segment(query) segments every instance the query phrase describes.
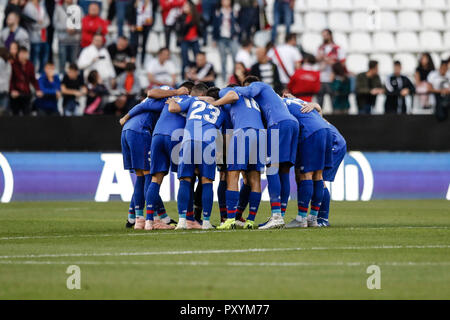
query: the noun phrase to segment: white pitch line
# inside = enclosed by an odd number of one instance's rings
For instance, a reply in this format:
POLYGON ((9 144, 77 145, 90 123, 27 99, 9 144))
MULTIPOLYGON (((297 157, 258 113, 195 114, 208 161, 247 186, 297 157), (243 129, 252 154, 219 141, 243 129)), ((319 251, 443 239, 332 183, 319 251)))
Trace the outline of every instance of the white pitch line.
POLYGON ((268 266, 273 267, 287 267, 310 266, 345 266, 349 267, 360 266, 364 266, 374 264, 381 266, 396 266, 400 267, 413 266, 450 266, 450 261, 442 262, 225 262, 221 263, 204 261, 168 261, 164 262, 150 261, 80 261, 25 261, 3 260, 0 264, 7 265, 90 265, 149 265, 172 266, 225 266, 260 267, 264 267, 268 266))
POLYGON ((41 258, 80 257, 92 257, 115 256, 139 256, 162 255, 185 255, 208 254, 246 253, 278 252, 287 251, 305 251, 328 250, 362 250, 385 249, 446 249, 450 248, 450 245, 398 245, 394 246, 390 245, 391 246, 356 246, 334 247, 321 247, 299 248, 301 247, 293 248, 259 248, 237 249, 198 250, 176 251, 155 251, 133 252, 123 252, 85 253, 72 253, 50 254, 8 255, 0 256, 0 259, 9 259, 26 258, 30 259, 41 258))
MULTIPOLYGON (((101 237, 110 237, 133 236, 149 236, 172 235, 195 234, 208 234, 213 233, 215 234, 233 232, 266 232, 269 230, 226 230, 222 231, 216 230, 204 230, 200 231, 196 231, 156 232, 134 233, 108 234, 92 234, 70 235, 25 236, 0 237, 0 241, 17 240, 49 239, 70 238, 78 238, 101 237)), ((444 226, 401 226, 397 227, 393 226, 394 227, 343 227, 320 229, 321 230, 339 231, 350 230, 381 230, 404 229, 447 229, 450 227, 444 226)), ((301 232, 316 230, 311 228, 309 229, 301 230, 301 232)), ((274 229, 270 231, 280 231, 284 229, 274 229)))

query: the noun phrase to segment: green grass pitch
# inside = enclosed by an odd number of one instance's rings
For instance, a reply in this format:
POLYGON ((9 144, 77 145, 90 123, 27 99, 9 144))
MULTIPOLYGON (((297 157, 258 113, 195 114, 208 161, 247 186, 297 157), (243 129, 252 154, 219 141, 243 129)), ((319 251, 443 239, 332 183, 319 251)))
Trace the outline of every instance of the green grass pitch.
MULTIPOLYGON (((152 232, 128 230, 124 227, 128 204, 120 202, 101 203, 83 202, 25 202, 0 205, 0 299, 326 299, 450 299, 450 207, 448 201, 384 201, 332 203, 331 228, 325 229, 254 231, 247 230, 217 231, 164 231, 152 232), (81 270, 81 290, 68 290, 66 285, 68 265, 78 265, 81 270), (367 268, 371 265, 379 265, 381 272, 381 289, 368 290, 367 285, 367 268)), ((270 205, 263 203, 257 217, 258 222, 266 220, 270 205)), ((286 222, 295 216, 296 202, 289 205, 286 222)), ((172 217, 176 218, 176 203, 168 203, 167 208, 172 217)), ((218 210, 215 206, 213 223, 217 223, 218 210)))

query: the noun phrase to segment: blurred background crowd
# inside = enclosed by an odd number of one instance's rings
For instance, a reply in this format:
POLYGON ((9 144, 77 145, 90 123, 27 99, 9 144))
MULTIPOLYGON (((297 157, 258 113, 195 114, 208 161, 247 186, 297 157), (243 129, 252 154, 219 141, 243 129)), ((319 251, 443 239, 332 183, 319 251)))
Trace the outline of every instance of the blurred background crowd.
POLYGON ((450 0, 389 0, 313 0, 51 0, 0 0, 0 115, 58 115, 71 116, 109 114, 121 116, 144 97, 147 88, 164 85, 175 86, 183 80, 201 81, 210 86, 222 87, 230 83, 241 84, 246 75, 256 75, 280 93, 287 91, 306 101, 315 101, 324 106, 325 113, 345 114, 434 113, 441 118, 447 118, 450 101, 450 0))

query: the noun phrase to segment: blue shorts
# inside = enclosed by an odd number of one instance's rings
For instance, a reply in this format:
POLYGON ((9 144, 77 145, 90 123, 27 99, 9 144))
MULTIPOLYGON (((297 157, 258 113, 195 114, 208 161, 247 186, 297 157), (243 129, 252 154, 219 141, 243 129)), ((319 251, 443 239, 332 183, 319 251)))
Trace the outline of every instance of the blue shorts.
POLYGON ((121 140, 122 151, 124 166, 125 169, 130 170, 136 170, 138 169, 147 171, 150 170, 150 150, 152 142, 152 137, 150 132, 146 133, 142 133, 131 130, 122 131, 121 140))
POLYGON ((264 131, 258 129, 248 128, 244 128, 235 130, 230 140, 227 152, 227 171, 260 171, 264 168, 265 162, 265 156, 260 154, 260 147, 264 152, 265 147, 259 145, 261 140, 264 144, 266 140, 264 131), (263 135, 262 139, 260 139, 260 135, 263 135))
POLYGON ((158 134, 153 136, 153 139, 151 147, 151 152, 150 173, 153 174, 161 172, 168 173, 169 169, 173 172, 177 172, 178 166, 177 166, 179 159, 179 152, 174 152, 174 158, 171 157, 172 151, 176 145, 180 143, 179 141, 172 141, 171 136, 165 135, 160 135, 158 134))
POLYGON ((328 129, 322 129, 315 132, 307 138, 299 143, 297 153, 295 168, 300 170, 301 173, 314 172, 314 171, 330 169, 333 165, 333 153, 332 149, 333 143, 333 137, 331 131, 328 129))
POLYGON ((271 163, 289 163, 293 165, 296 163, 296 157, 298 141, 299 133, 299 125, 297 121, 291 120, 284 120, 279 123, 274 125, 268 129, 267 137, 268 153, 269 158, 271 163), (279 138, 275 147, 274 145, 274 150, 272 150, 272 145, 271 141, 273 133, 271 129, 277 129, 278 131, 279 138), (278 153, 278 158, 276 154, 271 153, 278 153))
POLYGON ((215 149, 215 142, 208 143, 206 142, 189 140, 184 142, 182 146, 182 153, 178 169, 178 178, 194 177, 195 169, 198 169, 200 176, 213 180, 215 179, 216 168, 215 149))
POLYGON ((333 163, 332 168, 328 168, 324 170, 323 175, 323 180, 326 181, 333 182, 335 179, 335 177, 340 165, 344 159, 347 152, 347 150, 346 145, 338 150, 333 150, 333 163))

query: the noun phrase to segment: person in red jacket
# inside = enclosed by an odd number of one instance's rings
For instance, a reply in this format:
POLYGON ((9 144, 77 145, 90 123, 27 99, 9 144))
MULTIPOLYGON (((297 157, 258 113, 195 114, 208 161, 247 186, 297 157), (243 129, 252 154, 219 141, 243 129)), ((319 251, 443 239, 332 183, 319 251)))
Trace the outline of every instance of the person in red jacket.
POLYGON ((170 40, 172 31, 174 31, 176 18, 181 14, 181 10, 186 0, 158 0, 161 8, 164 27, 165 39, 166 47, 170 48, 170 40))
POLYGON ((90 3, 88 10, 88 14, 82 20, 81 43, 81 47, 84 48, 90 45, 95 34, 100 33, 103 35, 103 40, 105 43, 105 36, 108 31, 108 22, 99 16, 100 9, 98 3, 90 3))
POLYGON ((38 97, 42 97, 43 95, 35 75, 35 70, 33 64, 30 62, 28 49, 24 47, 20 47, 18 54, 18 58, 13 61, 12 66, 12 71, 10 83, 10 105, 13 115, 28 115, 31 111, 31 101, 32 95, 30 86, 32 85, 34 88, 38 97))
POLYGON ((308 102, 312 102, 312 96, 318 93, 320 90, 321 85, 320 80, 320 72, 314 69, 315 60, 314 56, 309 55, 305 55, 301 68, 296 70, 293 76, 291 77, 287 87, 290 92, 296 97, 308 102))

